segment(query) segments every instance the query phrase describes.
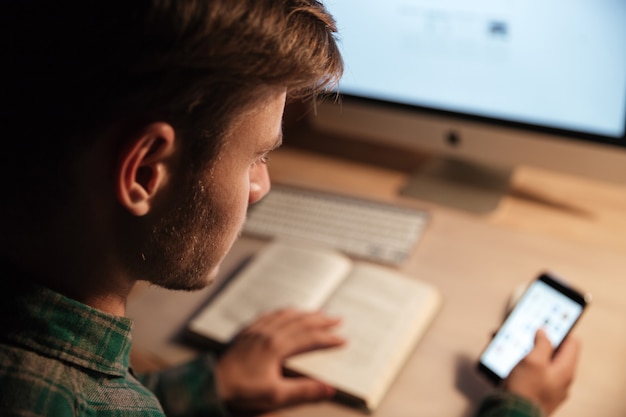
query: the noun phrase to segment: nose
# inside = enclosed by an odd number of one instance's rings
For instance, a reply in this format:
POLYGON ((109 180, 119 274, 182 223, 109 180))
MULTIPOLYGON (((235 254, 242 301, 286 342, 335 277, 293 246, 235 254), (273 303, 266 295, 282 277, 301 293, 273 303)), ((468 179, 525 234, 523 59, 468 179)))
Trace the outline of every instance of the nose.
POLYGON ((250 177, 249 204, 252 204, 262 199, 269 191, 271 186, 271 182, 268 169, 266 164, 258 164, 251 168, 250 177))

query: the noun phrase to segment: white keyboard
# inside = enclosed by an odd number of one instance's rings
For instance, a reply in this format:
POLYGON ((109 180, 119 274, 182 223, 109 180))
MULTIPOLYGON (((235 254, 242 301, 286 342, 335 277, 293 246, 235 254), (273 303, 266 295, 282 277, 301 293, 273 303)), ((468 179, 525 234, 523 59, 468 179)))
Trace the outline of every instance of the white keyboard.
POLYGON ((404 262, 410 255, 422 235, 429 218, 427 211, 312 190, 281 185, 273 185, 268 195, 249 209, 248 218, 242 231, 246 234, 266 238, 293 238, 305 240, 332 247, 353 256, 387 264, 398 265, 404 262))

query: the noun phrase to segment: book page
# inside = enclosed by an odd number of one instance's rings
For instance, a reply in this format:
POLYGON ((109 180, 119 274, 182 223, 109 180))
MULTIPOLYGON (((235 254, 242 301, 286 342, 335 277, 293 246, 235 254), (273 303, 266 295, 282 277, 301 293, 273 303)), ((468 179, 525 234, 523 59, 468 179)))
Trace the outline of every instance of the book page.
POLYGON ((338 286, 351 268, 351 261, 335 251, 281 243, 271 243, 250 262, 199 315, 192 319, 188 326, 190 330, 216 341, 224 343, 229 341, 241 328, 261 313, 284 307, 295 307, 305 310, 319 309, 327 298, 338 286))
POLYGON ((437 312, 441 302, 439 291, 430 284, 405 276, 389 268, 367 264, 357 264, 348 277, 326 303, 322 309, 330 314, 340 316, 343 320, 338 332, 349 342, 341 348, 304 354, 289 360, 288 367, 298 372, 317 377, 353 396, 364 399, 368 408, 375 408, 381 399, 417 341, 425 331, 437 312))

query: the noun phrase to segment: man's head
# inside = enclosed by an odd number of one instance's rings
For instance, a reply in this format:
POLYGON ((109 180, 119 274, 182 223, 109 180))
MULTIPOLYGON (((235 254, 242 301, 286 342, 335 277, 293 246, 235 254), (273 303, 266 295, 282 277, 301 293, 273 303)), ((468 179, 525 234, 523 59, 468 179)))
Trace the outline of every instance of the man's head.
POLYGON ((3 203, 3 217, 12 219, 10 236, 22 248, 39 235, 48 235, 69 220, 75 222, 71 238, 79 245, 81 226, 95 222, 99 214, 127 269, 138 279, 146 279, 170 287, 196 288, 202 284, 192 278, 216 267, 241 227, 246 204, 262 196, 269 186, 266 169, 262 161, 247 161, 253 153, 257 159, 280 140, 280 121, 285 97, 310 97, 337 81, 343 68, 334 37, 334 22, 316 0, 109 0, 97 3, 80 1, 55 2, 26 0, 5 5, 2 19, 5 60, 11 63, 5 78, 4 124, 7 160, 2 169, 8 205, 3 203))

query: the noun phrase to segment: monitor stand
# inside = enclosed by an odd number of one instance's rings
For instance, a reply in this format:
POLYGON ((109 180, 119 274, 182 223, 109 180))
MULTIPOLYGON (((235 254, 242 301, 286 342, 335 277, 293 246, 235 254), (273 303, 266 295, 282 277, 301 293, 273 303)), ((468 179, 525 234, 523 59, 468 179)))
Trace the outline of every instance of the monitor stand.
POLYGON ((445 158, 435 158, 425 162, 423 167, 414 173, 401 191, 402 195, 424 200, 474 213, 485 214, 492 212, 497 208, 502 197, 509 191, 512 169, 489 166, 457 159, 445 158))

